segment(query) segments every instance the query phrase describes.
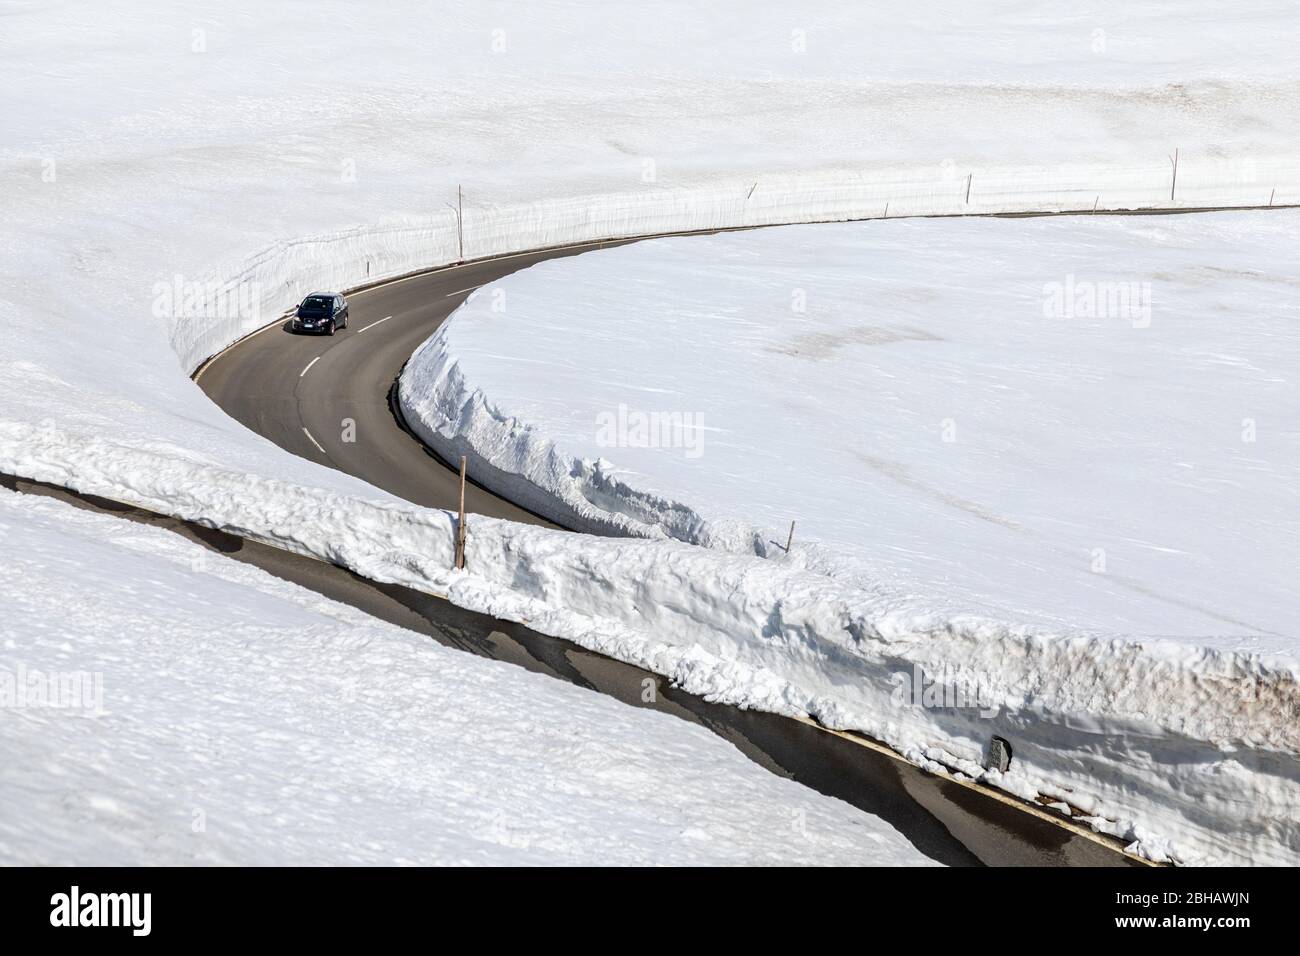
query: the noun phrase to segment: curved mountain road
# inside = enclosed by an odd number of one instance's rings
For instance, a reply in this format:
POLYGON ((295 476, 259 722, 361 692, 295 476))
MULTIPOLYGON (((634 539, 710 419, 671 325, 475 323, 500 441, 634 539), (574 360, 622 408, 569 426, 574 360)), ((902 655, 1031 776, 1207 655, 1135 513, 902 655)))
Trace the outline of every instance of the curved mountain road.
MULTIPOLYGON (((611 241, 524 254, 452 266, 365 288, 349 295, 349 326, 332 337, 292 334, 283 321, 245 338, 208 361, 196 374, 197 384, 228 414, 289 452, 351 474, 418 505, 455 510, 458 504, 459 475, 402 428, 389 405, 389 393, 407 359, 474 289, 541 261, 622 243, 611 241)), ((537 524, 549 523, 478 486, 467 487, 466 508, 471 513, 537 524)))
MULTIPOLYGON (((234 418, 291 453, 349 473, 418 505, 454 510, 458 505, 459 475, 404 429, 390 407, 390 391, 408 358, 473 290, 537 262, 636 240, 616 240, 521 254, 452 266, 371 286, 349 294, 350 326, 332 337, 291 334, 282 320, 246 337, 206 362, 194 376, 204 392, 234 418)), ((1115 842, 996 792, 925 773, 880 746, 787 719, 710 704, 673 691, 674 713, 714 729, 764 766, 887 818, 928 854, 945 862, 1026 865, 1142 865, 1115 842)), ((538 669, 638 705, 646 673, 516 625, 474 615, 426 595, 368 582, 350 573, 243 541, 221 548, 279 575, 466 650, 538 669)), ((479 486, 467 487, 466 508, 471 513, 549 526, 547 522, 479 486)))

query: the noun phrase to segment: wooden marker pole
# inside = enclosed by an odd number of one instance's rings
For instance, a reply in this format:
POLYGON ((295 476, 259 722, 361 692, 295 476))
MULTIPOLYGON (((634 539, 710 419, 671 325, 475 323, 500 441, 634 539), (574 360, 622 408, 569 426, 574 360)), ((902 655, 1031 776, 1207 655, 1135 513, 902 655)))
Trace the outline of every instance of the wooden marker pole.
POLYGON ((465 565, 466 523, 465 498, 466 470, 467 463, 465 455, 460 457, 460 477, 459 506, 455 550, 455 569, 463 569, 465 565))
POLYGON ((463 263, 464 259, 463 228, 463 187, 458 184, 457 222, 458 232, 458 261, 463 263))
POLYGON ((793 535, 795 527, 795 521, 792 520, 790 527, 787 543, 785 550, 789 553, 792 545, 793 535))

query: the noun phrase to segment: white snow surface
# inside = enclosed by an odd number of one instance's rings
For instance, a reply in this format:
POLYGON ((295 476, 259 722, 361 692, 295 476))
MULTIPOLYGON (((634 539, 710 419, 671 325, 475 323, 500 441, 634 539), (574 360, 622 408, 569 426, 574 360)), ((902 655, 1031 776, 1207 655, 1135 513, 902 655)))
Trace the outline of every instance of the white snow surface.
POLYGON ((0 490, 0 538, 9 554, 0 590, 6 612, 0 627, 0 716, 0 863, 26 865, 329 864, 660 865, 925 865, 933 863, 886 823, 760 768, 706 729, 508 665, 468 656, 204 549, 169 532, 75 509, 63 503, 0 490), (36 697, 51 677, 84 681, 78 694, 36 697), (28 689, 21 700, 12 694, 19 679, 28 689))
POLYGON ((911 4, 652 3, 252 2, 8 4, 0 15, 0 330, 0 470, 192 518, 437 593, 639 663, 721 698, 865 729, 924 762, 972 772, 991 727, 954 715, 890 711, 889 675, 913 655, 956 661, 1006 693, 1024 728, 1010 787, 1024 793, 1060 791, 1149 854, 1186 860, 1287 861, 1295 859, 1294 687, 1283 668, 1175 643, 1161 661, 1181 693, 1147 694, 1148 658, 1102 671, 1091 639, 1046 643, 985 618, 956 623, 939 614, 921 631, 913 603, 885 612, 870 592, 770 562, 669 543, 585 539, 481 520, 472 523, 470 573, 449 574, 448 516, 411 507, 353 478, 289 456, 225 416, 185 377, 198 363, 317 287, 344 287, 454 260, 586 239, 727 226, 920 214, 1300 203, 1294 136, 1300 114, 1300 64, 1292 48, 1298 14, 1289 3, 1101 4, 998 2, 967 10, 911 4), (1277 751, 1271 786, 1212 762, 1217 779, 1197 769, 1244 742, 1277 751), (1134 760, 1135 725, 1162 743, 1150 761, 1134 760), (464 185, 463 249, 451 208, 464 185), (1215 669, 1248 680, 1213 683, 1215 669), (1172 199, 1170 153, 1180 157, 1172 199))
POLYGON ((451 461, 468 448, 486 460, 504 492, 570 527, 596 532, 673 538, 817 570, 869 591, 917 599, 934 608, 1112 635, 1188 639, 1210 647, 1300 659, 1296 575, 1300 565, 1300 286, 1292 274, 1300 214, 1281 210, 1174 217, 1080 217, 1027 220, 917 220, 810 226, 651 241, 538 265, 476 292, 409 364, 403 386, 407 415, 451 461), (785 554, 790 519, 797 519, 794 549, 785 554))

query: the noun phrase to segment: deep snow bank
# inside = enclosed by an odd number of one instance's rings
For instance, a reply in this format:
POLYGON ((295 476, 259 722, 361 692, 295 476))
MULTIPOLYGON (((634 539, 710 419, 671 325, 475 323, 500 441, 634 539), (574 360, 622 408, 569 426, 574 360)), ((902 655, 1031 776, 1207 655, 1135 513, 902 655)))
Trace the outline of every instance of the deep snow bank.
POLYGON ((655 241, 538 265, 475 293, 409 362, 400 391, 407 418, 444 457, 471 454, 478 478, 571 528, 599 533, 668 537, 817 570, 868 590, 915 595, 937 610, 1107 633, 1192 639, 1226 649, 1300 656, 1294 574, 1300 563, 1300 438, 1290 424, 1300 410, 1300 288, 1291 278, 1291 250, 1300 245, 1300 211, 1167 217, 1087 217, 1045 220, 919 220, 781 229, 655 241), (792 554, 784 552, 790 519, 799 519, 792 554))
POLYGON ((1300 853, 1300 742, 1295 668, 1288 661, 1159 641, 1138 643, 1017 627, 978 617, 941 618, 916 602, 877 597, 817 574, 673 542, 592 538, 480 518, 470 522, 467 572, 451 571, 451 523, 443 513, 315 493, 278 482, 260 481, 253 495, 238 490, 248 476, 211 468, 198 480, 188 462, 167 454, 121 451, 93 437, 0 428, 0 461, 21 447, 40 462, 33 477, 202 521, 350 567, 369 577, 416 587, 663 674, 695 694, 784 714, 808 714, 830 726, 865 731, 930 769, 963 773, 1025 797, 1069 805, 1080 820, 1134 842, 1135 852, 1187 862, 1293 863, 1300 853), (981 768, 990 737, 995 733, 1012 742, 1015 758, 1006 775, 981 768), (81 470, 86 459, 96 462, 90 478, 81 470))

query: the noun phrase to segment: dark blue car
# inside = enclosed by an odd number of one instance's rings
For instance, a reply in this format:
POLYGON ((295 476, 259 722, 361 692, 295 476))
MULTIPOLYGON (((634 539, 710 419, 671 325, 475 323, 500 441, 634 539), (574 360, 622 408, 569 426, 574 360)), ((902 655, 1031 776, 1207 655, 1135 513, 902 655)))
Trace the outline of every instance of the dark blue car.
POLYGON ((348 305, 343 295, 329 292, 319 292, 308 295, 297 308, 291 326, 292 331, 319 333, 334 335, 336 331, 348 327, 348 305))

